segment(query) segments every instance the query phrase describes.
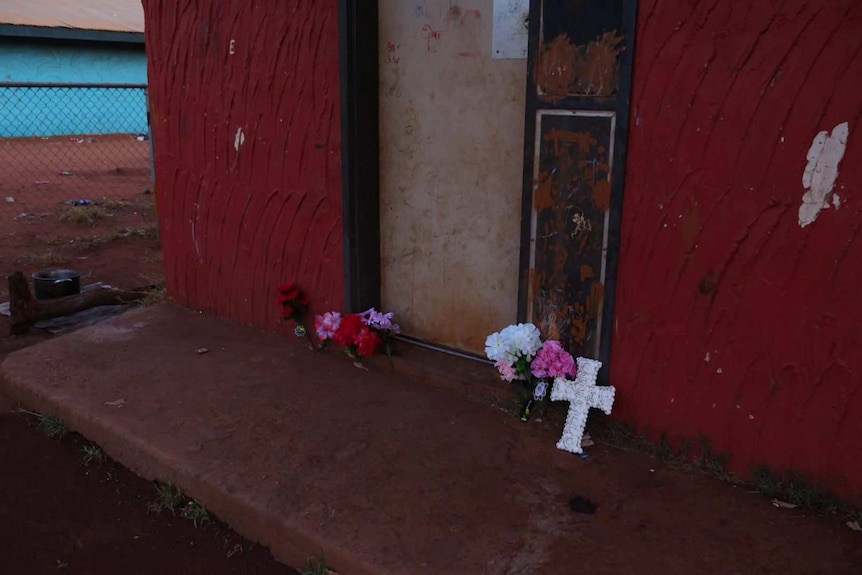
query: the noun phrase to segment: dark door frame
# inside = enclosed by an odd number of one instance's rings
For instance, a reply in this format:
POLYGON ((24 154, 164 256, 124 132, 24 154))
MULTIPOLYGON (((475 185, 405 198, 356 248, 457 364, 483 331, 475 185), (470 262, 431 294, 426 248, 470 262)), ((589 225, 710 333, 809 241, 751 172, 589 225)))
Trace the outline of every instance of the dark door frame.
POLYGON ((353 0, 340 0, 339 12, 340 28, 340 91, 341 96, 343 237, 344 259, 345 311, 356 312, 380 305, 381 281, 379 190, 379 100, 378 55, 378 3, 353 0))

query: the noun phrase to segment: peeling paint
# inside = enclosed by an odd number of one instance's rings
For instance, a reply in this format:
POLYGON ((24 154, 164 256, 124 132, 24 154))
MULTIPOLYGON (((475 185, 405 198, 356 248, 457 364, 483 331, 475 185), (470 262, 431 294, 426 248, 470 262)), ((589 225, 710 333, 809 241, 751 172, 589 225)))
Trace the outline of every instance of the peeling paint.
POLYGON ((245 141, 245 136, 243 132, 241 127, 238 128, 235 136, 234 145, 236 151, 238 152, 241 148, 245 141))
POLYGON ((799 209, 799 224, 802 228, 814 222, 824 208, 828 208, 831 199, 836 208, 840 206, 840 197, 836 202, 831 196, 834 185, 838 175, 838 166, 844 155, 850 127, 846 121, 834 127, 830 136, 826 131, 821 131, 816 135, 806 156, 808 161, 802 179, 803 187, 808 190, 803 196, 801 205, 799 209))

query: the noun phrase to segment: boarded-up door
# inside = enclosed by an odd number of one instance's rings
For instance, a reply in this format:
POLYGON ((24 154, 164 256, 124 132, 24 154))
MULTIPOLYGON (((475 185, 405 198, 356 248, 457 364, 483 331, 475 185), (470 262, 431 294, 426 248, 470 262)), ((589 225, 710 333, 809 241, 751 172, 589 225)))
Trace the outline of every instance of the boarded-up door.
POLYGON ((609 361, 612 309, 624 169, 624 156, 629 100, 636 0, 533 0, 530 21, 530 67, 527 103, 527 135, 528 164, 525 174, 525 210, 520 317, 537 324, 545 337, 559 339, 572 354, 609 361))
POLYGON ((520 209, 522 198, 523 143, 526 59, 501 60, 492 58, 493 0, 415 0, 379 0, 380 73, 380 206, 381 212, 382 308, 396 312, 406 334, 437 344, 482 353, 485 337, 517 319, 520 209))

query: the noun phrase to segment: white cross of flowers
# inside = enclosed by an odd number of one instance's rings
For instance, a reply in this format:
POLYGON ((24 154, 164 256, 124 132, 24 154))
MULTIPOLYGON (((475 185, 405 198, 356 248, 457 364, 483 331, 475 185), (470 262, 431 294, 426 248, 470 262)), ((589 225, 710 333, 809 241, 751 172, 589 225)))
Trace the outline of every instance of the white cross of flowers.
POLYGON ((588 411, 592 407, 601 409, 605 414, 610 414, 615 395, 615 388, 611 386, 597 386, 596 381, 598 373, 602 363, 596 360, 578 357, 577 361, 578 371, 574 381, 563 378, 556 378, 549 397, 553 401, 569 401, 570 405, 563 431, 562 437, 557 444, 558 449, 576 453, 583 453, 581 443, 587 419, 588 411))

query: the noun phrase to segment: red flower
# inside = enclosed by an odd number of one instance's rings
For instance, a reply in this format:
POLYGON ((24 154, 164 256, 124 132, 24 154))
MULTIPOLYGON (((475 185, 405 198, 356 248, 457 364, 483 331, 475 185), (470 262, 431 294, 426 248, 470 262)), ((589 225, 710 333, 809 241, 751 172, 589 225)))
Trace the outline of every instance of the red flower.
POLYGON ((277 288, 281 294, 281 297, 285 298, 285 301, 290 301, 300 298, 301 293, 298 287, 295 283, 291 282, 277 288))
POLYGON ((359 356, 365 357, 373 355, 382 344, 382 340, 378 334, 370 329, 366 326, 363 326, 357 335, 355 339, 358 347, 357 351, 359 356))
POLYGON ((344 347, 356 344, 355 340, 362 327, 365 327, 361 317, 357 314, 350 314, 343 317, 341 322, 333 338, 339 345, 344 347))
POLYGON ((281 311, 281 314, 284 319, 289 319, 293 316, 295 311, 294 308, 289 305, 284 305, 281 311))

